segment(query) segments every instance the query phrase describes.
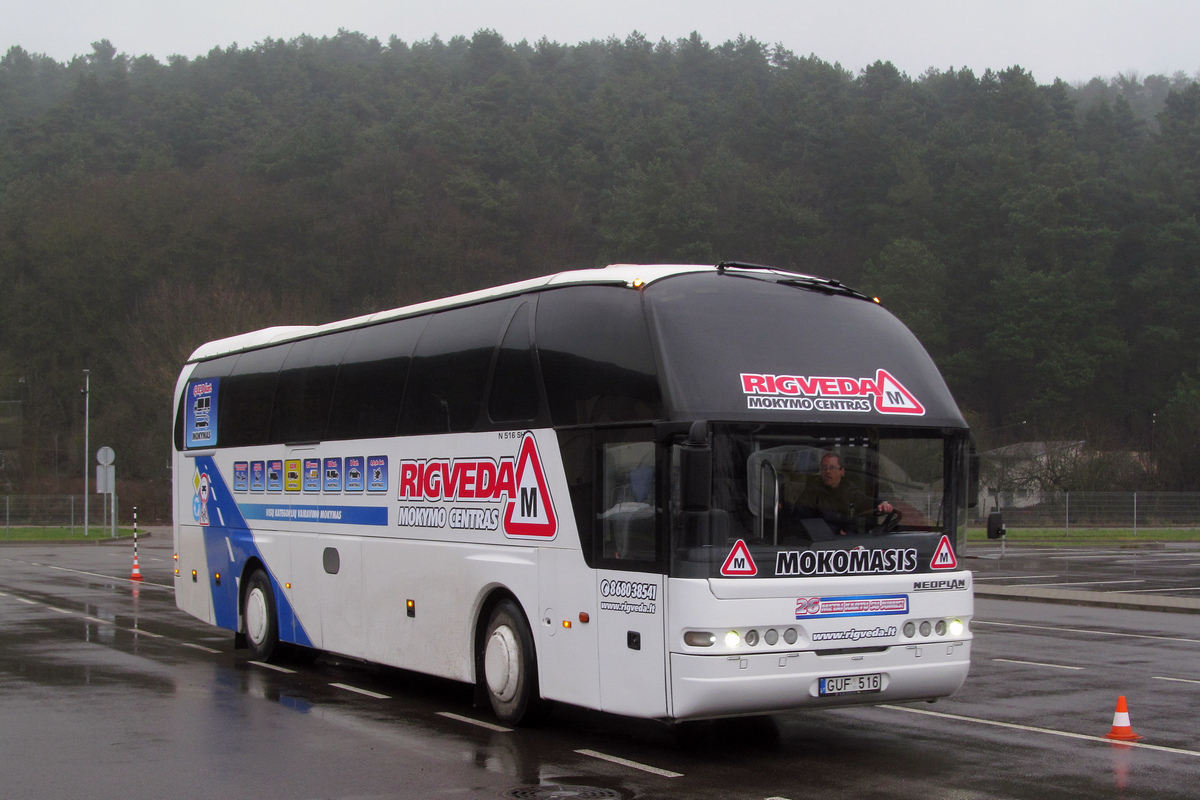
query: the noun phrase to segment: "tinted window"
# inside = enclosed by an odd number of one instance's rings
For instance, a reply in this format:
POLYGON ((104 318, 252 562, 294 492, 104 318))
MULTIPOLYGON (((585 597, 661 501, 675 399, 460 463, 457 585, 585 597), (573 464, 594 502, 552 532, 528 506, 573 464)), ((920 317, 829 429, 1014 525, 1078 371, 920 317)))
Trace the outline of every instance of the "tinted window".
POLYGON ((319 441, 324 438, 340 360, 353 335, 352 331, 295 342, 284 363, 275 391, 269 441, 273 443, 312 441, 319 441))
POLYGON ((395 435, 402 405, 405 384, 414 347, 429 317, 418 317, 381 324, 355 331, 339 370, 330 415, 326 439, 378 438, 395 435))
MULTIPOLYGON (((223 379, 228 376, 238 358, 237 354, 197 363, 188 379, 189 382, 210 378, 219 378, 223 379)), ((174 437, 176 449, 184 450, 184 405, 190 400, 186 393, 181 397, 176 416, 175 423, 174 437)))
POLYGON ((564 425, 658 419, 664 415, 654 360, 638 291, 618 287, 588 286, 567 288, 543 293, 538 300, 536 342, 552 420, 555 425, 564 425))
POLYGON ((529 304, 523 304, 517 310, 502 341, 493 377, 489 405, 489 417, 495 422, 533 421, 539 414, 539 393, 531 345, 529 304))
POLYGON ((965 423, 934 364, 911 332, 880 305, 851 297, 825 294, 790 283, 732 274, 701 273, 681 275, 650 283, 644 292, 654 323, 662 369, 662 385, 669 388, 669 401, 673 418, 861 424, 867 422, 906 426, 919 418, 923 426, 965 427, 965 423), (878 371, 885 371, 893 382, 875 399, 870 388, 839 390, 835 398, 858 398, 844 406, 822 402, 825 391, 790 386, 788 395, 762 382, 767 376, 842 377, 875 384, 882 379, 878 371), (880 407, 880 402, 903 407, 901 387, 924 408, 924 413, 894 413, 880 407))
POLYGON ((470 431, 479 420, 488 373, 502 326, 512 310, 516 300, 505 299, 441 312, 432 317, 418 344, 405 399, 401 429, 402 434, 425 434, 470 431))
POLYGON ((412 381, 404 398, 404 412, 401 433, 452 433, 471 430, 479 420, 479 412, 482 407, 488 368, 492 367, 492 356, 502 326, 508 318, 516 301, 507 299, 435 313, 416 348, 412 381))
POLYGON ((288 344, 242 353, 228 378, 221 381, 219 397, 219 443, 223 448, 266 444, 275 388, 279 370, 292 344, 288 344))

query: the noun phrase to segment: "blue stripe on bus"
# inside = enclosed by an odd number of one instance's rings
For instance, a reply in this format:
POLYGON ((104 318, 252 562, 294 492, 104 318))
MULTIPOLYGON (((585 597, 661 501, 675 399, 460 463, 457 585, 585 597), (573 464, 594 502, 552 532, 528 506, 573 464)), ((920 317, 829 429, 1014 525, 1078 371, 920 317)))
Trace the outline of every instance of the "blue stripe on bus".
POLYGON ((332 505, 300 505, 284 503, 263 504, 249 503, 240 503, 239 508, 245 520, 263 521, 324 522, 351 525, 388 526, 388 509, 383 507, 346 506, 332 505))
POLYGON ((278 632, 280 640, 311 647, 312 643, 266 559, 258 549, 251 531, 211 456, 197 456, 195 460, 196 471, 208 474, 210 491, 208 502, 209 525, 203 527, 206 554, 210 575, 222 574, 225 578, 218 587, 213 581, 212 592, 215 620, 217 626, 237 631, 238 607, 238 582, 234 579, 240 576, 247 559, 255 557, 265 566, 273 589, 278 621, 278 632), (230 562, 231 550, 234 561, 230 562))

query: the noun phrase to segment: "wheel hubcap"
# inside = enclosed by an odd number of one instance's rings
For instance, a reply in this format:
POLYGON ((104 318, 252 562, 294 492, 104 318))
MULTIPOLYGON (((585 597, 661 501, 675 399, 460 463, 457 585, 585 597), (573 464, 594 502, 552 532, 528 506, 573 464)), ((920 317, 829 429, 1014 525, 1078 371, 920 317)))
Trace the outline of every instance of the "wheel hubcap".
POLYGON ((503 702, 511 701, 516 696, 520 667, 517 642, 512 630, 506 626, 501 626, 494 631, 489 639, 485 654, 485 675, 489 689, 496 698, 503 702))
POLYGON ((263 593, 259 588, 255 587, 248 593, 245 612, 245 620, 246 634, 255 645, 259 645, 265 640, 267 628, 266 602, 263 593))

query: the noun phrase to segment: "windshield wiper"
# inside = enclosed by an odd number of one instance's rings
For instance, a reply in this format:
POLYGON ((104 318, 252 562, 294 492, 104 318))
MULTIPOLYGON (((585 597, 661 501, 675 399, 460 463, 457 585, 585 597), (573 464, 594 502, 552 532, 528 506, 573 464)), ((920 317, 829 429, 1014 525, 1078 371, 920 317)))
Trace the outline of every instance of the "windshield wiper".
POLYGON ((790 269, 735 261, 722 261, 716 265, 719 274, 725 274, 727 270, 751 271, 764 271, 778 274, 783 273, 787 277, 780 277, 779 283, 829 294, 843 295, 869 301, 874 300, 856 289, 843 285, 840 281, 796 272, 790 269))

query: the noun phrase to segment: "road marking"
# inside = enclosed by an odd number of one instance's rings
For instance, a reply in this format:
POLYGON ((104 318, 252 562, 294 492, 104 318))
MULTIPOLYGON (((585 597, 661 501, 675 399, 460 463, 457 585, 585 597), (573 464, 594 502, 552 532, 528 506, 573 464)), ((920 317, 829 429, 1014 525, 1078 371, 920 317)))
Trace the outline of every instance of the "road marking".
POLYGON ((181 645, 194 649, 209 653, 216 654, 221 652, 220 650, 189 642, 180 642, 181 645))
POLYGON ((163 635, 152 633, 143 629, 137 628, 122 628, 122 629, 135 634, 155 638, 165 638, 163 635))
POLYGON ((513 729, 496 724, 448 712, 441 711, 436 713, 441 716, 480 727, 489 730, 496 732, 512 732, 513 729))
POLYGON ((46 605, 45 607, 50 610, 66 615, 74 615, 75 612, 57 607, 46 605))
POLYGON ((148 581, 133 581, 128 577, 118 577, 105 574, 69 568, 53 565, 43 564, 36 562, 17 562, 20 563, 26 563, 45 568, 102 578, 115 581, 124 581, 136 583, 140 587, 153 587, 174 590, 174 586, 159 584, 148 581))
POLYGON ((1096 736, 986 719, 908 707, 886 704, 878 706, 882 708, 947 719, 974 723, 1017 730, 1096 742, 1112 745, 1117 744, 1171 753, 1200 757, 1200 751, 1196 751, 1138 742, 1117 742, 1104 736, 1096 736))
POLYGON ((1014 584, 1014 586, 1025 587, 1071 586, 1100 585, 1132 583, 1144 583, 1146 579, 1128 579, 1124 580, 1106 580, 1090 581, 1028 584, 1014 584))
POLYGON ((259 661, 250 660, 247 663, 260 667, 286 674, 295 674, 296 670, 291 669, 259 661))
POLYGON ((981 581, 994 580, 1023 579, 1054 578, 1060 576, 1057 574, 1050 574, 1046 575, 1011 575, 989 576, 975 576, 974 579, 977 582, 981 581))
POLYGON ((115 625, 115 622, 109 620, 105 620, 97 617, 84 615, 83 619, 99 624, 115 625))
POLYGON ((1049 663, 1000 658, 994 658, 991 660, 1002 662, 1016 664, 1038 666, 1070 670, 1084 670, 1084 667, 1053 664, 1049 663))
POLYGON ((341 683, 330 683, 331 686, 377 699, 390 699, 390 696, 383 694, 345 684, 341 683))
MULTIPOLYGON (((1131 592, 1133 593, 1142 594, 1153 592, 1191 591, 1195 591, 1200 590, 1200 587, 1170 587, 1168 588, 1148 589, 1140 588, 1131 592)), ((1126 590, 1113 590, 1106 593, 1132 593, 1126 590)))
POLYGON ((683 776, 683 774, 650 766, 626 759, 586 749, 575 750, 576 753, 598 759, 639 770, 664 777, 674 778, 683 776))
POLYGON ((1093 629, 1081 629, 1052 626, 1046 626, 1016 623, 986 621, 975 619, 971 619, 971 626, 980 625, 991 625, 1043 630, 1081 633, 1108 636, 1146 639, 1164 641, 1173 641, 1200 644, 1200 639, 1162 636, 1105 631, 1093 629))
POLYGON ((1200 680, 1180 678, 1161 676, 1152 676, 1152 679, 1162 680, 1176 682, 1180 682, 1192 684, 1200 684, 1200 680))
POLYGON ((17 597, 13 596, 17 601, 26 604, 33 605, 37 605, 36 601, 29 600, 25 598, 17 597))

